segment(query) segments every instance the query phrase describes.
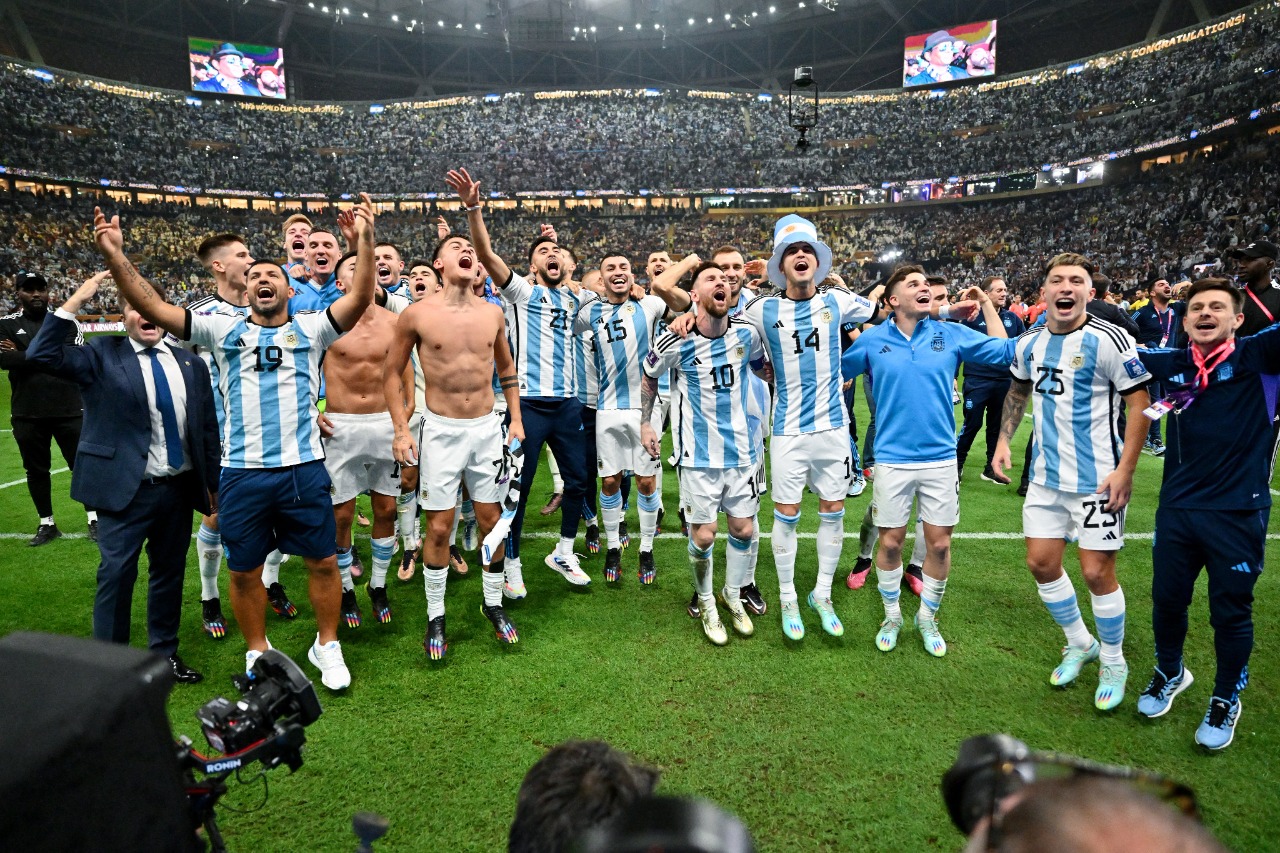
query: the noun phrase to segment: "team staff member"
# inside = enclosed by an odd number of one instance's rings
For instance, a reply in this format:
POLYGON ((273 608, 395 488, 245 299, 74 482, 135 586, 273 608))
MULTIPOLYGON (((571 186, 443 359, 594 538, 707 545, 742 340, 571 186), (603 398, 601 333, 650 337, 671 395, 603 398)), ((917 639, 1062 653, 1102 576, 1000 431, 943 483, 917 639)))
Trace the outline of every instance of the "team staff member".
MULTIPOLYGON (((1133 313, 1132 318, 1139 329, 1134 338, 1139 348, 1165 348, 1173 345, 1174 334, 1177 330, 1178 320, 1175 310, 1170 303, 1173 295, 1172 287, 1166 279, 1159 279, 1150 287, 1150 301, 1133 313)), ((1161 435, 1161 420, 1153 420, 1150 424, 1144 448, 1157 457, 1166 452, 1161 435)), ((1153 400, 1158 400, 1163 396, 1158 382, 1151 382, 1147 389, 1153 400)))
POLYGON ((1236 334, 1241 337, 1251 335, 1280 320, 1280 287, 1272 278, 1279 251, 1276 244, 1266 241, 1255 241, 1240 249, 1233 249, 1227 254, 1238 261, 1239 279, 1244 286, 1243 322, 1236 334))
POLYGON ((1224 278, 1195 281, 1188 293, 1184 328, 1191 346, 1175 350, 1138 350, 1145 367, 1164 383, 1169 414, 1168 441, 1153 543, 1153 628, 1157 662, 1152 678, 1138 702, 1138 711, 1152 719, 1167 713, 1175 697, 1194 681, 1183 661, 1183 646, 1188 627, 1188 611, 1200 569, 1207 571, 1210 620, 1214 630, 1217 671, 1208 710, 1194 737, 1197 743, 1213 751, 1230 745, 1241 711, 1240 693, 1248 683, 1248 664, 1254 637, 1252 614, 1253 588, 1262 570, 1271 499, 1268 482, 1274 447, 1273 413, 1280 380, 1280 327, 1273 326, 1252 337, 1237 338, 1235 332, 1242 326, 1248 297, 1224 278))
POLYGON ((85 423, 72 482, 72 497, 101 510, 99 549, 101 553, 93 613, 93 637, 125 644, 129 642, 131 602, 141 549, 146 542, 149 568, 148 611, 149 649, 169 659, 171 672, 178 681, 192 683, 202 680, 201 674, 185 665, 177 653, 183 585, 193 512, 212 513, 221 453, 209 371, 199 356, 162 342, 163 332, 121 299, 126 336, 101 336, 80 347, 63 343, 76 330, 75 315, 96 292, 105 275, 96 275, 85 282, 45 324, 30 345, 28 358, 83 388, 86 405, 85 423))
MULTIPOLYGON (((18 272, 15 287, 19 311, 0 319, 0 367, 9 372, 11 387, 11 425, 23 464, 28 489, 39 517, 39 527, 27 545, 39 546, 61 536, 53 516, 50 473, 51 461, 51 441, 56 441, 67 466, 73 468, 81 430, 83 409, 80 391, 74 382, 48 375, 44 369, 28 363, 26 351, 48 316, 48 283, 41 274, 29 272, 18 272)), ((84 342, 78 327, 73 324, 64 343, 77 345, 84 342)), ((98 531, 96 512, 89 511, 89 538, 96 540, 98 531)))
MULTIPOLYGON (((967 455, 986 419, 986 460, 981 479, 1007 486, 1011 481, 1007 476, 994 470, 991 463, 998 438, 998 429, 1005 397, 1009 391, 1011 379, 1008 369, 973 362, 965 367, 963 388, 964 416, 963 426, 957 442, 957 469, 962 474, 967 455)), ((1022 334, 1025 328, 1018 316, 1005 307, 1008 294, 1007 284, 1001 276, 990 276, 985 279, 982 286, 999 317, 1005 338, 1012 339, 1022 334)), ((982 333, 990 335, 985 315, 980 316, 964 324, 982 333)))

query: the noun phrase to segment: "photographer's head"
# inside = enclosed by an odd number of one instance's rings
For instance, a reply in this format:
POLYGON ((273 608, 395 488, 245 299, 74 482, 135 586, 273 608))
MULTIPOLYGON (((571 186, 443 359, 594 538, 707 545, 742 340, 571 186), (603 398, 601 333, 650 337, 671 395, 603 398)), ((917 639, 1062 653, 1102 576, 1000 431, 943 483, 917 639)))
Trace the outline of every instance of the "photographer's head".
POLYGON ((655 769, 635 764, 629 757, 601 741, 568 741, 553 748, 530 768, 523 781, 518 796, 515 817, 510 829, 508 847, 509 853, 556 853, 567 850, 585 831, 614 819, 640 798, 652 794, 660 773, 655 769))
POLYGON ((970 837, 966 852, 997 851, 1001 853, 1129 853, 1133 851, 1176 851, 1180 853, 1225 853, 1225 849, 1200 823, 1126 781, 1097 776, 1081 775, 1036 782, 1016 793, 999 806, 998 831, 992 832, 992 823, 983 818, 970 837))

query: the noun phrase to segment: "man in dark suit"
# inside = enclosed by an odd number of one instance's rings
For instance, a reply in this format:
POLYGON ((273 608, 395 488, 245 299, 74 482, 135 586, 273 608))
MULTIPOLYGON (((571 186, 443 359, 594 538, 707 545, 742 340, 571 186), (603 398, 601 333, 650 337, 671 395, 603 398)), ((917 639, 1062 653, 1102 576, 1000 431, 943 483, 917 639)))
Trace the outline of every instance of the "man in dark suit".
POLYGON ((95 294, 102 277, 96 276, 83 284, 43 325, 27 349, 28 361, 48 367, 55 374, 74 381, 81 387, 86 411, 71 484, 72 497, 99 512, 99 546, 101 554, 93 616, 95 638, 128 644, 132 594, 144 541, 149 559, 148 626, 150 650, 169 658, 176 680, 193 684, 203 677, 185 665, 177 653, 182 591, 194 510, 207 514, 214 511, 221 453, 209 372, 201 359, 162 340, 164 332, 121 301, 127 337, 98 337, 79 347, 62 343, 79 309, 95 294))

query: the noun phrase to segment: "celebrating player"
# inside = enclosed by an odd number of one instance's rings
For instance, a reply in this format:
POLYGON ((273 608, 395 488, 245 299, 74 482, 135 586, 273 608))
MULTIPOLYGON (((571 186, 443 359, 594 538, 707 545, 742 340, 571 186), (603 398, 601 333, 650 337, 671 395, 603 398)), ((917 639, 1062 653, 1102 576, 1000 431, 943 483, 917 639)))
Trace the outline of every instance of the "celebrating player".
POLYGON ((958 480, 952 395, 954 377, 960 364, 1009 364, 1013 344, 1005 338, 996 307, 980 288, 971 288, 965 300, 953 306, 936 305, 923 267, 907 265, 897 268, 885 283, 884 299, 893 313, 887 321, 862 333, 842 357, 845 378, 871 372, 879 423, 875 439, 876 470, 873 485, 873 513, 881 534, 876 573, 886 615, 875 638, 878 649, 887 652, 895 648, 903 622, 899 600, 903 574, 902 549, 914 499, 917 503, 926 545, 920 605, 914 620, 927 652, 939 658, 947 651, 936 620, 944 593, 951 565, 951 534, 959 519, 958 480), (994 336, 988 337, 959 323, 937 322, 953 315, 968 320, 979 303, 994 336))
POLYGON ((693 273, 692 299, 700 310, 691 333, 682 338, 673 331, 663 334, 645 359, 640 422, 644 446, 653 460, 660 457, 659 437, 650 420, 657 393, 657 376, 674 369, 678 410, 674 432, 675 452, 680 468, 682 501, 690 528, 688 550, 704 633, 715 645, 725 645, 727 635, 716 608, 713 590, 712 556, 719 511, 726 513, 729 535, 725 586, 720 593, 736 631, 745 637, 753 634, 753 625, 739 597, 750 564, 753 524, 760 500, 755 478, 759 460, 748 422, 748 377, 751 361, 761 361, 764 351, 759 335, 749 323, 729 319, 729 287, 722 270, 714 263, 701 263, 693 273))
MULTIPOLYGON (((427 528, 421 553, 429 619, 423 646, 430 660, 442 660, 447 650, 444 598, 459 483, 468 489, 483 536, 499 519, 498 501, 506 494, 499 481, 505 455, 501 423, 494 415, 494 397, 491 384, 495 368, 508 406, 510 438, 520 441, 524 437, 514 365, 508 348, 502 311, 474 293, 476 251, 466 238, 452 234, 438 244, 432 261, 445 290, 412 305, 400 315, 384 372, 384 392, 395 428, 395 461, 408 465, 421 464, 419 493, 427 528), (423 371, 425 404, 421 434, 416 441, 409 433, 404 372, 415 347, 423 371)), ((519 635, 502 607, 503 576, 500 564, 483 566, 483 611, 502 642, 517 643, 519 635)))
POLYGON ((1010 443, 1032 393, 1036 394, 1030 483, 1022 512, 1028 566, 1036 580, 1040 597, 1067 637, 1062 662, 1050 673, 1050 684, 1062 686, 1073 682, 1086 662, 1102 659, 1094 706, 1101 710, 1115 709, 1123 698, 1129 670, 1123 656, 1125 598, 1116 578, 1116 555, 1124 543, 1124 512, 1149 421, 1141 415, 1149 401, 1145 388, 1150 378, 1128 333, 1085 312, 1093 293, 1091 261, 1077 254, 1063 253, 1049 261, 1043 288, 1047 321, 1019 337, 1011 370, 1015 380, 1005 403, 1001 434, 992 465, 1000 474, 1011 465, 1010 443), (1095 640, 1083 622, 1072 583, 1062 565, 1067 539, 1078 538, 1081 573, 1089 589, 1099 640, 1095 640), (1123 396, 1128 418, 1121 445, 1118 398, 1123 396))
POLYGON ((821 617, 823 629, 836 637, 844 633, 831 601, 831 586, 844 542, 844 503, 853 466, 848 437, 848 416, 841 389, 840 338, 842 324, 864 322, 874 314, 874 306, 864 298, 836 289, 819 290, 816 286, 831 270, 831 249, 818 239, 814 224, 798 216, 789 214, 776 222, 773 254, 766 267, 770 282, 785 289, 785 297, 759 297, 749 303, 741 315, 761 335, 773 369, 776 395, 771 459, 774 518, 772 545, 779 581, 783 630, 787 637, 798 640, 805 636, 794 579, 801 497, 806 484, 819 497, 818 578, 807 602, 821 617))
POLYGON ((288 314, 288 278, 276 263, 260 261, 251 265, 246 275, 250 312, 247 318, 194 314, 164 301, 125 257, 118 216, 109 221, 95 208, 95 239, 122 294, 143 316, 181 339, 210 349, 219 368, 226 414, 219 502, 221 535, 228 548, 233 610, 248 645, 246 669, 269 647, 265 631, 266 592, 260 580, 264 558, 276 546, 302 556, 310 574, 310 595, 319 631, 307 657, 321 671, 323 684, 334 691, 349 686, 351 678, 336 636, 341 597, 329 481, 316 421, 320 363, 326 349, 359 320, 373 295, 373 207, 364 194, 357 209, 360 252, 354 288, 323 312, 288 314))
POLYGON ((610 253, 602 259, 601 272, 606 294, 601 298, 587 290, 574 320, 575 332, 593 332, 599 391, 596 420, 596 453, 601 484, 599 499, 607 546, 605 573, 607 582, 616 582, 620 576, 620 549, 619 524, 622 512, 621 482, 625 471, 633 471, 638 479, 641 535, 638 576, 642 584, 652 584, 656 574, 652 550, 661 496, 656 490, 656 473, 662 461, 643 452, 641 445, 641 364, 650 351, 654 326, 668 314, 667 306, 657 296, 633 297, 635 282, 628 259, 620 253, 610 253))

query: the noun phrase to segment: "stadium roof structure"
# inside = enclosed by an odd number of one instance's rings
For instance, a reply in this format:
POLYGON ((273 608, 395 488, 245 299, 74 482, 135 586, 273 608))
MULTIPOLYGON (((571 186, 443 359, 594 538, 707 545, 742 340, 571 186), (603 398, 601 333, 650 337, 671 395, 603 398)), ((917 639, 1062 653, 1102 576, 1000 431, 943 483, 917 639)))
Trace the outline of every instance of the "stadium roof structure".
POLYGON ((284 46, 291 97, 310 100, 359 100, 554 88, 726 88, 777 92, 785 89, 796 66, 813 66, 816 83, 826 92, 892 88, 900 84, 903 37, 980 19, 999 18, 998 73, 1019 72, 1146 40, 1250 5, 1230 0, 777 0, 317 0, 9 0, 0 3, 0 51, 26 60, 116 80, 175 89, 188 88, 186 37, 193 36, 284 46))

